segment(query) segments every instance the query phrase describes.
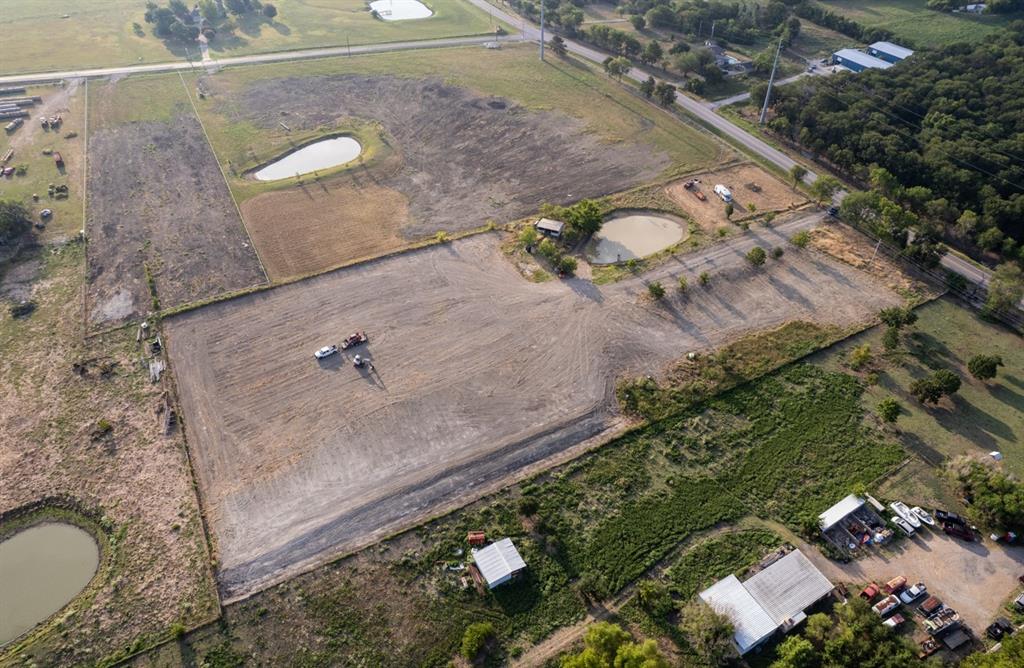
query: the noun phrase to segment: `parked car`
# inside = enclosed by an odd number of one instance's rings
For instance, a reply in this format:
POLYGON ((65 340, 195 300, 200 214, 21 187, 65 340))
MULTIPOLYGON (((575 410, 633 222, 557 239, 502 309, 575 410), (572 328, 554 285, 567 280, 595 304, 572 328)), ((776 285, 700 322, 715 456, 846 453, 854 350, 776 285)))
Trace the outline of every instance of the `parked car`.
POLYGON ((1001 640, 1004 635, 1009 635, 1013 633, 1015 629, 1014 625, 1009 620, 1004 617, 999 617, 990 625, 986 629, 986 635, 996 641, 1001 640))
POLYGON ((714 191, 724 202, 728 203, 732 202, 733 198, 731 192, 725 185, 721 184, 716 184, 714 187, 714 191))
POLYGON ((881 600, 872 607, 872 610, 881 617, 885 617, 897 609, 900 605, 899 599, 894 595, 889 595, 881 600))
POLYGON ((836 217, 838 217, 839 209, 839 208, 835 206, 830 206, 827 211, 829 216, 836 217))
POLYGON ((883 622, 883 626, 889 627, 894 629, 905 621, 906 621, 904 617, 900 614, 895 614, 888 619, 883 622))
POLYGON ((919 600, 927 594, 927 589, 924 583, 918 583, 913 586, 906 589, 898 595, 902 603, 909 605, 919 600))
POLYGON ((914 535, 915 529, 906 521, 900 517, 896 516, 891 517, 891 522, 905 533, 908 537, 914 535))
POLYGON ((972 542, 976 540, 976 536, 973 529, 964 525, 948 522, 944 522, 942 525, 943 531, 947 534, 959 538, 968 542, 972 542))
POLYGON ((934 596, 930 596, 918 606, 918 611, 926 617, 932 615, 943 607, 941 600, 934 596))
POLYGON ((896 594, 902 590, 906 585, 907 581, 906 577, 901 575, 889 580, 884 587, 885 594, 896 594))
POLYGON ((965 526, 969 525, 965 518, 955 513, 944 511, 939 509, 935 509, 934 516, 937 521, 941 523, 948 523, 959 524, 965 526))
POLYGON ((335 345, 330 345, 321 348, 314 353, 315 359, 323 359, 332 355, 338 353, 338 347, 335 345))
POLYGON ((876 598, 880 593, 880 587, 874 583, 870 583, 860 592, 859 596, 869 602, 876 598))

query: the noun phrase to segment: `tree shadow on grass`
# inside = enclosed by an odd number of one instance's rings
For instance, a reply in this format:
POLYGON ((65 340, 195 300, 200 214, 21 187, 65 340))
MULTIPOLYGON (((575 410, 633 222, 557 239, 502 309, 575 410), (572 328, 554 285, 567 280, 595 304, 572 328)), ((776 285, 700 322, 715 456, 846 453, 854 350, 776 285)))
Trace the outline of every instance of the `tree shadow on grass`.
POLYGON ((962 363, 958 357, 943 343, 929 333, 916 331, 908 339, 908 347, 911 353, 926 366, 930 369, 935 370, 952 367, 959 367, 962 363))
POLYGON ((1004 381, 1020 389, 1024 390, 1024 382, 1015 376, 1011 374, 1005 374, 1001 376, 1004 381))
POLYGON ((986 385, 986 389, 993 398, 1013 408, 1022 416, 1024 416, 1024 394, 1018 393, 1002 384, 986 385))
POLYGON ((1014 441, 1014 432, 1006 423, 975 406, 959 395, 950 396, 953 406, 953 410, 934 409, 928 411, 940 425, 948 431, 955 433, 984 448, 991 450, 997 448, 996 437, 1009 441, 1014 441))
POLYGON ((906 431, 900 433, 901 440, 907 449, 920 457, 928 463, 934 466, 940 466, 947 460, 945 455, 929 445, 919 436, 915 433, 906 431))

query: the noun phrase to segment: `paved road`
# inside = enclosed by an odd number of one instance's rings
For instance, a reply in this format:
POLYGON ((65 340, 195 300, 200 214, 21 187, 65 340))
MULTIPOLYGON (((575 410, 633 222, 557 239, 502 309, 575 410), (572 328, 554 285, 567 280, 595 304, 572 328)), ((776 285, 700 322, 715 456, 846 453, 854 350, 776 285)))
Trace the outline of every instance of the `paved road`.
MULTIPOLYGON (((345 47, 332 47, 281 52, 205 60, 203 64, 208 67, 240 65, 310 59, 352 54, 363 54, 480 44, 495 40, 489 36, 412 41, 345 47)), ((705 123, 744 147, 787 171, 797 163, 787 155, 715 113, 711 106, 677 91, 676 103, 705 123)), ((168 62, 152 64, 5 76, 0 76, 0 85, 11 85, 79 78, 89 78, 146 73, 183 71, 199 66, 189 62, 168 62)), ((473 5, 510 25, 519 27, 522 35, 498 39, 540 40, 540 29, 521 18, 483 0, 467 0, 473 5)), ((953 255, 946 255, 942 260, 942 267, 960 274, 976 284, 987 286, 991 273, 953 255)), ((597 63, 603 62, 607 54, 571 40, 566 40, 568 51, 597 63)), ((637 81, 646 80, 648 72, 635 66, 626 75, 637 81)), ((803 181, 811 184, 818 176, 809 170, 803 181)))
MULTIPOLYGON (((95 78, 143 73, 153 73, 183 71, 203 66, 216 67, 310 59, 338 56, 376 53, 480 44, 495 41, 495 36, 486 36, 446 38, 354 46, 350 47, 342 46, 258 54, 217 59, 203 58, 203 65, 194 62, 182 61, 91 69, 0 76, 0 85, 15 85, 31 83, 41 83, 80 78, 95 78)), ((514 39, 507 36, 497 39, 502 40, 514 39)))
MULTIPOLYGON (((797 163, 785 153, 771 146, 762 140, 717 114, 712 106, 694 99, 681 92, 676 93, 676 103, 691 114, 741 145, 749 151, 757 154, 779 167, 787 171, 797 163)), ((509 24, 521 28, 521 38, 536 41, 540 39, 539 27, 524 21, 522 17, 514 15, 483 0, 467 0, 472 4, 509 24)), ((987 286, 992 273, 951 254, 946 254, 940 262, 944 269, 960 274, 975 284, 987 286)), ((592 62, 602 63, 608 54, 571 40, 565 39, 567 50, 592 62)), ((650 73, 638 67, 632 67, 627 76, 636 81, 646 80, 650 73)), ((809 170, 803 181, 812 184, 818 175, 809 170)), ((779 83, 783 83, 796 78, 792 77, 779 83)), ((836 201, 841 200, 842 192, 836 201)))

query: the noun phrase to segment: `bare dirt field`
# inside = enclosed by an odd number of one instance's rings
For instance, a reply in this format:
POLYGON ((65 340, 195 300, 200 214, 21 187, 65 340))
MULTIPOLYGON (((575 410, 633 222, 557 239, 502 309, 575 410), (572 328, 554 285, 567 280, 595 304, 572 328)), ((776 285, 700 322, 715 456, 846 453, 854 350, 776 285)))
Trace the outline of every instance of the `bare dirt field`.
POLYGON ((167 121, 139 121, 100 127, 89 136, 88 186, 90 194, 87 223, 89 272, 89 319, 93 324, 112 323, 138 316, 150 310, 151 302, 146 267, 154 279, 161 307, 174 306, 265 281, 265 275, 238 216, 214 156, 194 115, 179 114, 167 121))
POLYGON ((708 232, 713 232, 718 228, 732 224, 726 216, 724 203, 714 192, 714 185, 722 184, 729 188, 733 196, 734 209, 733 220, 738 220, 762 212, 787 210, 806 202, 806 198, 758 166, 751 164, 741 164, 727 168, 695 174, 670 184, 666 189, 667 194, 690 215, 695 222, 708 232), (692 178, 700 179, 698 187, 708 199, 702 202, 690 191, 684 188, 683 184, 692 178))
MULTIPOLYGON (((244 208, 248 227, 290 237, 292 246, 264 246, 265 235, 254 233, 261 255, 270 267, 327 268, 364 254, 366 248, 387 250, 386 244, 355 244, 348 250, 343 242, 330 242, 341 254, 329 257, 321 247, 311 259, 303 257, 301 249, 318 247, 330 235, 358 238, 368 221, 375 229, 383 215, 394 214, 391 222, 406 241, 421 238, 440 230, 459 231, 478 227, 491 220, 501 223, 531 214, 542 202, 565 203, 621 190, 653 178, 671 164, 668 154, 651 146, 627 141, 610 142, 587 130, 585 122, 558 111, 530 111, 505 98, 484 96, 437 80, 351 74, 258 80, 233 97, 225 108, 234 122, 248 122, 269 132, 284 119, 295 132, 335 126, 348 117, 380 122, 402 161, 397 171, 392 165, 370 166, 365 173, 327 181, 322 201, 287 190, 268 193, 244 208), (395 196, 384 196, 384 210, 372 221, 378 187, 403 195, 409 211, 396 210, 395 196), (351 180, 374 181, 369 191, 351 180), (276 252, 286 253, 282 259, 273 257, 276 252)), ((218 79, 212 76, 206 85, 218 96, 218 79)), ((384 238, 392 244, 391 229, 384 238)))
POLYGON ((1024 572, 1024 548, 995 546, 991 543, 966 543, 945 535, 940 531, 922 531, 912 539, 903 541, 891 550, 843 564, 828 560, 814 548, 804 551, 831 580, 858 583, 876 582, 881 583, 899 575, 905 575, 910 583, 924 582, 930 592, 959 612, 967 624, 978 634, 1000 613, 1002 603, 1017 586, 1017 576, 1024 572))
POLYGON ((273 280, 311 273, 352 260, 377 256, 400 247, 407 242, 400 235, 401 226, 408 220, 408 205, 404 196, 392 189, 378 185, 377 170, 355 169, 337 177, 279 191, 261 194, 242 203, 240 207, 253 242, 260 251, 268 276, 273 280))
POLYGON ((165 326, 202 492, 218 550, 222 591, 230 599, 243 596, 342 553, 364 546, 454 504, 491 492, 524 468, 601 433, 614 422, 614 380, 621 373, 655 373, 690 350, 707 350, 743 333, 797 318, 847 326, 901 300, 867 275, 815 252, 791 252, 762 270, 749 269, 743 255, 754 244, 770 247, 786 242, 779 229, 760 232, 675 260, 646 275, 599 288, 581 279, 534 284, 524 280, 502 256, 496 234, 483 235, 352 267, 270 291, 216 304, 169 319, 165 326), (353 351, 372 359, 375 371, 355 369, 345 353, 317 362, 311 352, 359 328, 367 329, 369 344, 353 351), (697 272, 710 270, 713 286, 651 304, 643 280, 661 280, 670 286, 684 273, 695 286, 697 272))

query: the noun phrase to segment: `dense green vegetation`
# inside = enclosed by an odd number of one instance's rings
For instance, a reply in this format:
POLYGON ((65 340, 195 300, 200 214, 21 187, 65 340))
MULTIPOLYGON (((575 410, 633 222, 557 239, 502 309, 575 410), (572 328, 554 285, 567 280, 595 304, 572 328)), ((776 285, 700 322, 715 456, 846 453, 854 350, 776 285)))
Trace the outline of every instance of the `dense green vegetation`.
POLYGON ((580 653, 564 657, 561 662, 561 668, 668 668, 668 662, 659 654, 654 640, 647 640, 641 643, 634 642, 628 633, 619 626, 608 622, 597 622, 588 628, 584 641, 584 648, 580 653))
POLYGON ((895 68, 809 80, 798 85, 778 88, 770 127, 873 187, 845 208, 882 233, 898 241, 913 226, 922 237, 938 236, 979 255, 984 252, 1010 260, 1019 260, 1024 237, 1024 23, 1015 23, 1006 31, 979 45, 951 45, 924 57, 911 58, 895 68))
POLYGON ((1024 664, 1024 634, 1018 633, 1013 636, 1004 639, 999 650, 992 653, 975 653, 967 657, 960 665, 964 668, 1016 668, 1024 664))
POLYGON ((18 238, 30 228, 30 214, 26 207, 16 200, 0 200, 0 246, 18 238))
POLYGON ((975 462, 970 462, 961 468, 957 477, 965 498, 971 501, 970 511, 986 524, 998 529, 1013 529, 1018 532, 1024 529, 1024 484, 1011 478, 997 469, 975 462))
POLYGON ((770 668, 816 668, 824 666, 831 668, 890 668, 925 665, 917 657, 917 649, 903 636, 895 633, 882 625, 882 620, 871 609, 869 603, 857 597, 852 597, 843 605, 836 605, 832 615, 817 613, 810 616, 799 635, 790 635, 774 649, 776 658, 770 668))

